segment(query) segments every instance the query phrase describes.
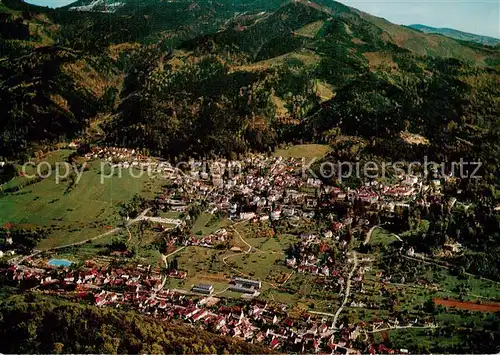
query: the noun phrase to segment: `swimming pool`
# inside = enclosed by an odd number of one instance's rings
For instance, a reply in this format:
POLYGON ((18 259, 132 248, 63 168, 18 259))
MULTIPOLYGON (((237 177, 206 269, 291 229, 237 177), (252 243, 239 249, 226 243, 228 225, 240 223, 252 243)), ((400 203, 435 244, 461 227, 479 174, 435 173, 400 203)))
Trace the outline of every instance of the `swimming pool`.
POLYGON ((48 261, 49 264, 53 266, 62 267, 69 267, 73 262, 70 261, 66 259, 52 259, 48 261))

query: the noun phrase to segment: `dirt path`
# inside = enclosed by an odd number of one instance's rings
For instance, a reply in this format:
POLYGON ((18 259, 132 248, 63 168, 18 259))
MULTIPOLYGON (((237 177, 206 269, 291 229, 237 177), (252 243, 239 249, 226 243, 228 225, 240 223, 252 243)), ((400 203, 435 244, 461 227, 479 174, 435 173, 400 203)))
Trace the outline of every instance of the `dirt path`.
POLYGON ((363 243, 363 245, 366 245, 370 242, 371 236, 373 232, 377 227, 378 229, 378 226, 373 226, 368 232, 365 239, 363 243))
POLYGON ((392 233, 391 235, 395 237, 398 241, 402 242, 403 241, 399 236, 399 235, 392 233))
POLYGON ((182 247, 177 249, 173 252, 172 252, 167 255, 161 257, 163 257, 165 262, 166 262, 167 258, 185 249, 187 247, 185 246, 182 247))
POLYGON ((282 286, 284 286, 289 280, 295 272, 295 270, 292 270, 292 271, 287 277, 281 285, 282 286))
POLYGON ((234 226, 230 226, 230 227, 244 244, 248 246, 250 248, 245 252, 243 253, 247 254, 250 253, 252 250, 253 249, 257 250, 255 251, 259 250, 255 248, 244 239, 234 226))
POLYGON ((335 317, 335 314, 331 313, 324 312, 312 311, 306 311, 309 313, 318 315, 322 315, 326 316, 335 317))
POLYGON ((130 242, 132 238, 132 235, 129 228, 128 227, 127 225, 126 228, 129 236, 127 240, 127 242, 130 242))
MULTIPOLYGON (((69 244, 52 248, 44 250, 42 251, 52 251, 69 247, 76 246, 84 244, 88 242, 91 242, 104 237, 107 236, 114 234, 123 229, 123 227, 118 227, 114 229, 102 234, 92 238, 87 239, 82 241, 69 244)), ((134 224, 144 219, 145 215, 149 212, 150 208, 148 208, 140 214, 137 218, 127 221, 125 227, 128 229, 129 226, 134 224)))

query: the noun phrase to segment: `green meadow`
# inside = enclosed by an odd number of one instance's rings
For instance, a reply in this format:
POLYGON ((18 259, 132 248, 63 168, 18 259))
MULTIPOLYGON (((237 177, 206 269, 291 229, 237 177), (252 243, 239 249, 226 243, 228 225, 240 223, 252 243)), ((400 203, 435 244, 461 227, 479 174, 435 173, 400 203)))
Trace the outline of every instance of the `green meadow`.
MULTIPOLYGON (((69 179, 56 183, 55 176, 50 176, 37 183, 25 187, 15 193, 5 193, 0 195, 0 225, 11 223, 20 228, 47 228, 50 236, 40 242, 39 248, 44 249, 88 239, 103 233, 112 228, 116 227, 121 220, 117 213, 120 203, 130 200, 134 195, 139 194, 145 197, 152 197, 161 186, 163 181, 150 178, 146 174, 138 178, 132 176, 128 170, 124 170, 121 177, 116 173, 113 177, 101 179, 101 162, 96 161, 89 164, 89 169, 83 172, 79 181, 73 182, 69 179)), ((103 176, 110 176, 109 168, 105 168, 103 176)))
POLYGON ((278 149, 274 152, 274 156, 278 157, 280 156, 284 158, 292 158, 290 157, 299 158, 305 158, 309 159, 316 158, 323 158, 329 152, 331 148, 327 145, 317 144, 305 144, 301 145, 296 145, 286 148, 278 149))

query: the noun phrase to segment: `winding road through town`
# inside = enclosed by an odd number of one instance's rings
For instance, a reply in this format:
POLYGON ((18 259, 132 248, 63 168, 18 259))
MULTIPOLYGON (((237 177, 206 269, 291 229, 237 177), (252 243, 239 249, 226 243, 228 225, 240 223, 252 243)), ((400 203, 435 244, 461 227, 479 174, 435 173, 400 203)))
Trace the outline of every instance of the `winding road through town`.
POLYGON ((335 314, 333 319, 332 326, 334 328, 336 328, 337 319, 345 306, 347 304, 348 298, 350 294, 351 280, 358 266, 358 262, 357 255, 355 251, 352 252, 353 256, 353 262, 354 264, 349 274, 347 279, 345 292, 344 299, 341 305, 335 314))

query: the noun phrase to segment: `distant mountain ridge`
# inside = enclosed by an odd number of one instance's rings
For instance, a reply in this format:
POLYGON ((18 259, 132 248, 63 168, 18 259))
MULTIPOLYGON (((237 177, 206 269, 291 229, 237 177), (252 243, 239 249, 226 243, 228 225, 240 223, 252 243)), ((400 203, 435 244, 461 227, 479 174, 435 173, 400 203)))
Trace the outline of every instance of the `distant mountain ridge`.
POLYGON ((492 37, 475 34, 449 28, 437 28, 420 24, 413 24, 408 26, 408 27, 427 33, 440 34, 454 39, 474 42, 476 43, 493 46, 500 44, 500 39, 492 37))
MULTIPOLYGON (((480 135, 496 126, 498 115, 500 48, 462 41, 436 34, 427 34, 408 27, 398 25, 331 0, 219 0, 215 2, 207 0, 81 0, 65 8, 51 9, 29 5, 20 0, 1 0, 0 10, 4 23, 0 28, 0 42, 5 60, 0 61, 0 79, 10 85, 0 85, 0 92, 6 100, 0 112, 6 119, 0 125, 0 152, 9 158, 39 150, 54 143, 83 135, 88 142, 105 139, 106 143, 147 149, 153 155, 176 158, 197 155, 227 156, 252 150, 267 151, 282 143, 300 140, 324 142, 338 131, 350 136, 376 137, 387 142, 404 130, 424 136, 435 151, 441 151, 443 130, 457 131, 460 136, 453 148, 458 154, 474 146, 473 137, 482 145, 489 140, 480 135), (480 127, 471 133, 464 123, 480 127), (110 4, 124 4, 109 12, 110 4), (80 11, 68 11, 72 7, 80 7, 80 11)), ((494 148, 484 149, 486 159, 490 156, 494 148)), ((389 148, 393 156, 402 150, 389 148)))

